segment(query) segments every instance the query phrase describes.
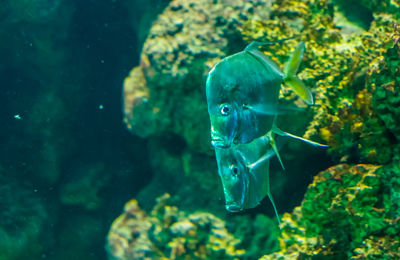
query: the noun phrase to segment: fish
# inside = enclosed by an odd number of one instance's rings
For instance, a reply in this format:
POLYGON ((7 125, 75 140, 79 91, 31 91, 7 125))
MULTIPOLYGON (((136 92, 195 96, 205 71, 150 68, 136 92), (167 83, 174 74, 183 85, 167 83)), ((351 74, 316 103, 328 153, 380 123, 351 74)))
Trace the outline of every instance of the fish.
POLYGON ((266 135, 255 139, 251 143, 234 145, 229 148, 215 148, 215 152, 217 161, 219 175, 221 180, 225 198, 226 209, 231 212, 239 212, 247 209, 256 207, 265 196, 268 196, 273 206, 278 222, 280 221, 276 207, 270 190, 269 179, 269 159, 275 155, 274 150, 269 146, 270 140, 270 136, 266 135))
POLYGON ((242 51, 224 58, 213 67, 207 76, 206 85, 206 94, 211 126, 211 143, 214 147, 227 148, 234 144, 248 143, 255 139, 264 135, 272 129, 276 116, 288 109, 278 105, 279 90, 283 82, 289 86, 308 104, 313 104, 313 98, 311 92, 296 75, 305 49, 305 42, 300 42, 284 67, 283 73, 277 65, 257 48, 267 43, 253 42, 242 51))
POLYGON ((279 106, 279 93, 282 83, 290 87, 308 104, 313 105, 313 97, 310 91, 296 75, 305 49, 305 42, 300 42, 284 67, 283 71, 264 54, 256 48, 267 43, 252 42, 242 51, 225 58, 215 65, 208 74, 206 85, 206 93, 208 109, 211 123, 211 143, 215 151, 219 175, 222 183, 227 211, 236 212, 255 207, 268 195, 273 207, 279 223, 279 216, 270 190, 269 175, 269 159, 276 155, 283 169, 285 169, 275 140, 276 136, 290 137, 317 146, 327 146, 294 135, 281 130, 276 125, 277 115, 292 109, 288 107, 279 106))
POLYGON ((275 132, 280 136, 293 138, 315 146, 325 146, 318 143, 287 133, 273 126, 274 130, 272 130, 263 136, 256 138, 249 143, 243 144, 235 144, 227 148, 216 147, 215 152, 219 175, 221 180, 226 204, 226 209, 231 212, 238 212, 258 206, 267 195, 272 205, 279 224, 281 223, 276 206, 270 190, 269 171, 269 160, 276 155, 283 169, 285 169, 278 151, 278 147, 275 142, 275 132))

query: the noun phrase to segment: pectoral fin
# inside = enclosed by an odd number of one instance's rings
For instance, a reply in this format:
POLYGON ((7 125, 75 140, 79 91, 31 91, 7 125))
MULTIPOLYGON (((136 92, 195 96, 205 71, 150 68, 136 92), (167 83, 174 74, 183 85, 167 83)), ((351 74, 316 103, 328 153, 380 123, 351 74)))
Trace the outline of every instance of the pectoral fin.
POLYGON ((301 141, 305 142, 314 146, 323 147, 328 147, 328 145, 321 144, 317 142, 316 142, 306 139, 300 137, 283 131, 279 129, 279 128, 274 125, 272 129, 272 133, 273 132, 281 136, 285 136, 300 140, 301 141))
POLYGON ((261 104, 258 104, 254 105, 246 105, 244 108, 248 109, 258 114, 263 115, 277 115, 286 114, 290 112, 294 112, 303 111, 304 109, 298 107, 285 105, 279 105, 261 104))
POLYGON ((272 157, 275 155, 275 151, 272 149, 270 150, 269 150, 261 157, 255 162, 248 165, 247 166, 250 170, 251 171, 252 171, 259 166, 267 161, 272 157))

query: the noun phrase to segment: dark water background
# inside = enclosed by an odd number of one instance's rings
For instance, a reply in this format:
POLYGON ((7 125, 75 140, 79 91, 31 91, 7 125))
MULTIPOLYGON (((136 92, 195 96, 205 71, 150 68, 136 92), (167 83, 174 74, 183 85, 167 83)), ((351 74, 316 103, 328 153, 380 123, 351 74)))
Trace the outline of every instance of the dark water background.
POLYGON ((0 103, 0 228, 14 235, 14 239, 27 242, 22 246, 15 245, 13 252, 24 249, 25 253, 6 253, 8 237, 0 235, 0 259, 105 259, 105 238, 111 223, 120 213, 125 202, 134 196, 143 185, 148 182, 152 174, 148 166, 145 142, 127 132, 122 122, 121 103, 121 87, 123 79, 138 62, 141 45, 151 22, 168 2, 159 0, 147 1, 113 1, 109 0, 95 1, 33 1, 0 1, 0 82, 1 86, 0 103), (98 197, 97 204, 88 206, 84 195, 93 192, 98 197), (82 198, 67 193, 79 190, 82 198), (29 233, 30 238, 23 237, 29 233))

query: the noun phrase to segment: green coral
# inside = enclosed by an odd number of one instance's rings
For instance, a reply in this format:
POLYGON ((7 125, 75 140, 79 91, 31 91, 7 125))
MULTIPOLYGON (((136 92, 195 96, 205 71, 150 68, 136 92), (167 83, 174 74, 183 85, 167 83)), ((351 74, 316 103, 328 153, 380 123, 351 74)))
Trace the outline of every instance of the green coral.
POLYGON ((400 88, 400 51, 399 44, 392 44, 395 45, 391 47, 386 51, 384 56, 377 61, 377 65, 371 69, 371 75, 368 83, 370 84, 372 89, 375 90, 373 98, 373 104, 378 116, 384 123, 386 127, 394 136, 396 140, 400 140, 400 108, 398 105, 400 101, 400 92, 398 91, 400 88))
POLYGON ((392 206, 396 198, 396 194, 400 191, 398 183, 400 179, 399 175, 392 175, 393 171, 386 167, 379 168, 378 166, 361 164, 353 166, 342 164, 330 168, 318 174, 308 189, 300 207, 296 207, 291 215, 286 213, 282 221, 282 233, 280 239, 281 251, 264 257, 263 259, 277 259, 284 256, 295 255, 305 257, 351 258, 366 259, 362 257, 378 257, 383 255, 395 258, 400 257, 400 227, 397 208, 392 206), (392 184, 397 183, 397 187, 392 184))

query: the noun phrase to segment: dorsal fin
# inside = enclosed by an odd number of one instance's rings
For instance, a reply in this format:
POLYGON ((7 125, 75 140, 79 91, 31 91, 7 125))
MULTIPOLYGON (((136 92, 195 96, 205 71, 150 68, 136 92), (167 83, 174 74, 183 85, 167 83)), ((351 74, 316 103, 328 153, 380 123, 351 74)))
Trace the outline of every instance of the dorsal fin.
POLYGON ((285 84, 294 90, 299 97, 303 99, 306 103, 312 105, 313 103, 313 97, 310 89, 303 84, 303 83, 296 75, 299 67, 305 50, 305 46, 304 42, 300 42, 290 57, 288 61, 285 65, 283 70, 284 76, 283 80, 285 84))

